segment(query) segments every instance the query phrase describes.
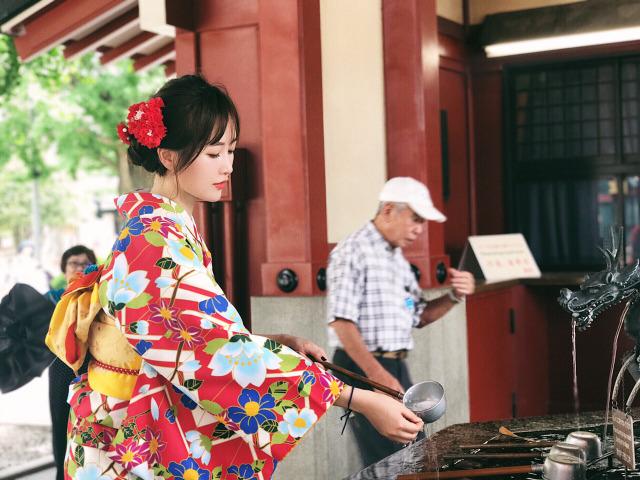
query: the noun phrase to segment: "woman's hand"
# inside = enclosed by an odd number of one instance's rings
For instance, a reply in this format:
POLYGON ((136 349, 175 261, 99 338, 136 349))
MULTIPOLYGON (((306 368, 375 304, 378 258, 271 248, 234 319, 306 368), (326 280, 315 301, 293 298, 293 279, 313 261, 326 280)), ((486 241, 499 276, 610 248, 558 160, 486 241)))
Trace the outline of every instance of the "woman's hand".
MULTIPOLYGON (((398 401, 385 394, 375 392, 367 390, 355 389, 351 403, 351 408, 365 416, 379 433, 392 440, 401 443, 407 443, 415 439, 417 435, 423 428, 423 422, 420 418, 398 401)), ((345 388, 340 398, 349 394, 349 389, 345 388)))
POLYGON ((323 348, 304 338, 285 334, 279 334, 277 335, 265 335, 269 338, 289 347, 307 358, 311 356, 316 360, 327 360, 327 355, 323 348))

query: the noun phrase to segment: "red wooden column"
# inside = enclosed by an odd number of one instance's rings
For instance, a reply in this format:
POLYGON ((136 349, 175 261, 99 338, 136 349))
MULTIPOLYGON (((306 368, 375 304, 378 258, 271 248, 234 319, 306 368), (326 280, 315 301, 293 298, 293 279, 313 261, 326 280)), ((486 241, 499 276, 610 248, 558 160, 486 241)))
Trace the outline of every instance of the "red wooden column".
POLYGON ((326 262, 327 248, 323 137, 323 122, 320 43, 320 14, 318 0, 280 2, 259 2, 261 77, 261 108, 264 193, 266 208, 265 226, 266 258, 261 268, 262 295, 279 295, 284 293, 277 287, 276 278, 283 269, 292 269, 296 274, 300 283, 291 295, 308 295, 320 293, 315 280, 318 269, 326 262))
MULTIPOLYGON (((437 208, 442 209, 442 179, 440 138, 438 36, 436 6, 435 0, 383 0, 383 25, 387 156, 388 177, 411 176, 421 181, 427 185, 437 208)), ((422 274, 421 283, 424 287, 436 286, 440 283, 436 278, 437 265, 448 266, 449 261, 444 252, 444 230, 442 225, 429 221, 425 232, 405 253, 411 262, 419 268, 422 274)))
POLYGON ((224 0, 203 0, 194 4, 194 32, 178 31, 176 38, 176 63, 178 75, 200 70, 211 81, 224 85, 237 105, 241 119, 240 147, 247 150, 246 208, 247 228, 246 232, 247 252, 236 254, 248 256, 247 267, 250 288, 238 293, 244 295, 311 295, 320 293, 315 280, 318 271, 326 261, 328 252, 326 228, 320 40, 319 0, 290 1, 224 0), (286 268, 296 273, 298 284, 292 292, 286 293, 278 288, 277 275, 286 268))

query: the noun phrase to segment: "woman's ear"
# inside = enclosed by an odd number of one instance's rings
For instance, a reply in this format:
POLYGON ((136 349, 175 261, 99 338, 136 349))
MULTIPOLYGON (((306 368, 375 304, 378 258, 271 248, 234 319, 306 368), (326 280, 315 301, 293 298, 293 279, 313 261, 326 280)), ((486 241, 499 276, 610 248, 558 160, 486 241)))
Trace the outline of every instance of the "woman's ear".
POLYGON ((166 149, 162 148, 157 149, 159 159, 161 163, 169 172, 175 172, 175 167, 177 163, 178 158, 177 153, 173 150, 166 149))

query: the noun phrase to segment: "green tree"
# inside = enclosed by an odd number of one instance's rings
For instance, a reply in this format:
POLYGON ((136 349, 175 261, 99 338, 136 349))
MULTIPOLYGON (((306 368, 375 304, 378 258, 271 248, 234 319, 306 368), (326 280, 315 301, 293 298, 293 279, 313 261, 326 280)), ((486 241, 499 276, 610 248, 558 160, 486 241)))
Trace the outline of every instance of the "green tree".
POLYGON ((132 104, 147 98, 166 81, 163 70, 153 69, 141 74, 134 71, 131 61, 120 62, 115 68, 103 68, 95 55, 82 58, 82 67, 70 76, 61 90, 62 104, 74 106, 78 111, 67 110, 57 130, 58 153, 68 171, 74 172, 79 168, 92 169, 105 167, 119 176, 119 188, 121 192, 129 191, 150 181, 150 176, 141 168, 132 166, 127 160, 126 147, 117 136, 116 125, 126 119, 128 107, 132 104))
MULTIPOLYGON (((3 169, 3 173, 0 177, 0 223, 0 235, 10 235, 14 241, 14 245, 18 245, 21 241, 33 236, 32 226, 30 222, 32 205, 32 180, 30 174, 24 166, 18 162, 14 162, 3 169)), ((52 178, 48 177, 40 181, 42 225, 55 226, 65 225, 69 218, 74 218, 75 216, 67 199, 67 193, 61 190, 52 178)))
POLYGON ((134 71, 128 59, 107 67, 102 66, 94 53, 73 61, 66 61, 60 47, 27 63, 19 63, 11 37, 0 35, 0 170, 3 174, 0 214, 3 218, 1 231, 10 231, 18 242, 30 233, 38 244, 40 224, 55 224, 63 219, 56 214, 70 209, 63 192, 52 190, 51 173, 63 169, 74 175, 80 170, 109 172, 119 177, 119 191, 128 191, 149 181, 141 168, 129 165, 126 155, 126 147, 117 136, 116 125, 126 118, 127 107, 146 98, 166 80, 160 67, 141 74, 134 71), (24 167, 19 174, 7 174, 7 165, 13 164, 14 159, 24 167), (27 204, 35 214, 29 215, 26 210, 27 204), (32 196, 32 191, 41 193, 32 196))
POLYGON ((63 169, 75 174, 78 170, 97 170, 111 172, 119 177, 119 191, 128 191, 149 180, 142 169, 130 165, 127 160, 126 147, 117 136, 116 125, 125 119, 128 106, 149 97, 166 79, 161 68, 151 69, 144 73, 135 73, 131 61, 125 60, 106 67, 101 65, 96 54, 89 54, 73 61, 66 61, 59 47, 25 64, 15 65, 15 51, 10 37, 2 35, 0 39, 0 143, 3 147, 0 152, 0 168, 14 157, 23 162, 35 178, 48 175, 52 170, 63 169), (54 146, 57 152, 56 164, 46 163, 42 157, 54 146))

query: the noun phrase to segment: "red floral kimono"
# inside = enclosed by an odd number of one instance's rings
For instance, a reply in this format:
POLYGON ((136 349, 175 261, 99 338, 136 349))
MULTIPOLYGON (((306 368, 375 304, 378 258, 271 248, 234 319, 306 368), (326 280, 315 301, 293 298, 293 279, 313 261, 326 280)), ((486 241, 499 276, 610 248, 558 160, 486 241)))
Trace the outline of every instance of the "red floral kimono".
POLYGON ((65 477, 82 480, 175 478, 179 480, 270 479, 278 461, 282 460, 339 396, 343 383, 289 348, 267 338, 250 334, 214 279, 211 268, 212 258, 195 226, 193 218, 176 203, 155 194, 135 192, 117 198, 118 211, 126 217, 126 225, 115 242, 112 253, 101 270, 85 272, 85 277, 70 286, 53 316, 48 343, 57 355, 73 367, 82 361, 87 348, 93 356, 88 372, 69 387, 71 408, 65 477))

